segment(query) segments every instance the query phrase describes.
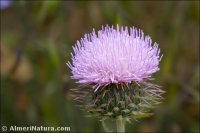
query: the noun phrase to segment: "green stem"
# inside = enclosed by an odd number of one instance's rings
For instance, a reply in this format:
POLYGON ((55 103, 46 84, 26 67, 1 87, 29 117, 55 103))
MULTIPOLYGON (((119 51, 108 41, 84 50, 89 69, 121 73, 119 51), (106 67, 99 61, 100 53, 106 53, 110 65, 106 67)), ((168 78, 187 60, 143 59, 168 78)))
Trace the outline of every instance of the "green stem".
POLYGON ((123 133, 125 132, 125 122, 121 116, 119 116, 116 120, 116 122, 117 132, 120 133, 118 132, 123 133))

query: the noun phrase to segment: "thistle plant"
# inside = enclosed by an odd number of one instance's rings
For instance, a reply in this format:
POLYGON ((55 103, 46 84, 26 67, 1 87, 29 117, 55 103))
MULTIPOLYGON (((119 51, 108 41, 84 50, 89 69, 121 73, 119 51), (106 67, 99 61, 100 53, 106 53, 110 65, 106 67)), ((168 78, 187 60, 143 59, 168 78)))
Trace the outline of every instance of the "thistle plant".
POLYGON ((86 34, 73 48, 74 53, 72 53, 72 63, 68 62, 67 64, 72 72, 72 79, 75 79, 79 85, 77 88, 72 90, 74 99, 80 103, 78 106, 82 109, 86 110, 90 115, 99 118, 103 123, 106 119, 110 119, 116 122, 116 127, 118 132, 125 132, 125 121, 131 122, 131 120, 136 120, 140 118, 148 117, 152 115, 152 109, 156 107, 162 100, 162 96, 163 92, 158 85, 151 83, 153 79, 151 75, 159 70, 159 62, 161 61, 160 50, 157 43, 152 44, 151 36, 145 36, 142 30, 133 27, 129 29, 126 27, 110 27, 107 25, 96 33, 94 29, 91 34, 86 34))

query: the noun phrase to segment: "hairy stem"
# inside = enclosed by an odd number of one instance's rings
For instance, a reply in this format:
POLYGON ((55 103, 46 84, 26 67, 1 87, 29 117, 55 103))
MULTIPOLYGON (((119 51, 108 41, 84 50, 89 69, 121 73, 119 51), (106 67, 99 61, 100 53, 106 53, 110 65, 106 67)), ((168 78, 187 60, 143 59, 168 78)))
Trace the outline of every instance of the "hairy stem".
POLYGON ((119 116, 116 120, 116 124, 117 130, 118 133, 124 133, 125 131, 125 122, 123 118, 121 117, 123 116, 119 116))

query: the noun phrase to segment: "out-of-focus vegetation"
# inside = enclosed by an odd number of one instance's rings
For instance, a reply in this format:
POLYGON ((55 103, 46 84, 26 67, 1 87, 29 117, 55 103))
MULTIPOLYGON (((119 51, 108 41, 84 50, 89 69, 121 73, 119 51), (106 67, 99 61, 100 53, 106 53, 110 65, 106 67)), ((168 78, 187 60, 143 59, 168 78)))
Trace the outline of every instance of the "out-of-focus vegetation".
POLYGON ((67 68, 66 63, 71 57, 72 45, 86 33, 91 32, 93 28, 99 30, 104 24, 117 25, 134 26, 142 29, 145 33, 150 35, 155 42, 159 43, 163 57, 160 66, 160 71, 154 74, 155 79, 153 82, 159 84, 166 92, 164 96, 165 100, 161 106, 155 110, 155 116, 138 121, 126 125, 128 131, 152 132, 159 131, 171 131, 175 132, 184 131, 194 131, 199 132, 199 105, 200 101, 199 96, 199 1, 155 1, 151 2, 143 1, 129 1, 125 2, 115 1, 84 1, 80 2, 66 1, 33 1, 29 2, 21 1, 13 1, 10 6, 5 9, 1 9, 1 37, 0 39, 1 47, 1 126, 8 125, 28 126, 30 125, 47 126, 70 126, 72 131, 93 131, 103 131, 101 124, 97 119, 85 117, 86 113, 78 109, 75 105, 76 104, 69 95, 70 93, 69 89, 76 87, 75 81, 70 79, 71 74, 69 68, 67 68))

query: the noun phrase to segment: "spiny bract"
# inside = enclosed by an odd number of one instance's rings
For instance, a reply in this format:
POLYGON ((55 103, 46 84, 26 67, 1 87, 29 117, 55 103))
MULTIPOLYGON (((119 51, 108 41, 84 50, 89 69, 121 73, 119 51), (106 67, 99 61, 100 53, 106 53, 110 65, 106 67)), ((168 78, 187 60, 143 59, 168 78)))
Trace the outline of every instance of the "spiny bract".
POLYGON ((165 92, 161 90, 157 85, 145 82, 143 82, 143 83, 139 85, 135 83, 129 84, 128 86, 124 84, 123 86, 123 84, 116 86, 116 84, 111 84, 107 86, 103 87, 100 87, 95 93, 88 87, 83 87, 73 90, 73 92, 75 100, 81 103, 81 105, 77 105, 81 108, 89 112, 90 116, 94 116, 100 118, 101 120, 108 119, 108 118, 115 119, 119 117, 120 116, 126 120, 137 119, 150 116, 153 114, 151 112, 153 108, 154 108, 159 104, 162 99, 161 95, 165 92))

